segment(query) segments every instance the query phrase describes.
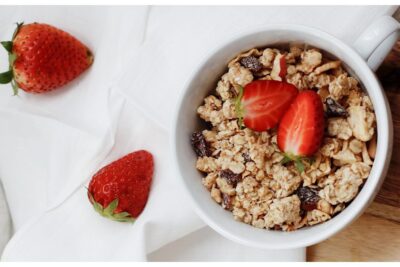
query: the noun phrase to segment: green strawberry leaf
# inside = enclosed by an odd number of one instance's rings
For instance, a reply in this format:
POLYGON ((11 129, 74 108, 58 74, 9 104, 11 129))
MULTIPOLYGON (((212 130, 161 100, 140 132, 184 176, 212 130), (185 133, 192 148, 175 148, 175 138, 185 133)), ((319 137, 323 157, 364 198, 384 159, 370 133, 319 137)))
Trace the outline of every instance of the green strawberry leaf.
POLYGON ((113 216, 114 212, 118 205, 119 200, 117 199, 113 200, 104 210, 104 214, 107 216, 113 216))
POLYGON ((289 153, 283 153, 281 154, 285 157, 279 162, 283 165, 284 165, 292 161, 294 162, 294 165, 299 173, 305 172, 304 171, 306 166, 304 164, 303 159, 311 164, 316 159, 313 157, 305 157, 293 155, 289 153))
POLYGON ((125 212, 120 212, 122 213, 114 214, 112 219, 116 221, 123 222, 133 222, 131 223, 135 222, 135 218, 132 217, 129 213, 125 212))
POLYGON ((97 202, 93 202, 93 206, 95 210, 101 214, 103 214, 103 207, 97 202))
POLYGON ((101 213, 99 214, 103 214, 103 208, 99 203, 95 201, 93 196, 89 191, 88 193, 90 201, 92 204, 96 212, 101 213))
POLYGON ((120 212, 122 213, 117 213, 113 215, 113 219, 115 220, 122 221, 134 221, 135 219, 127 212, 120 212))
POLYGON ((4 41, 0 42, 3 47, 10 53, 12 53, 12 49, 13 43, 12 41, 4 41))
POLYGON ((287 163, 292 161, 293 159, 286 154, 282 154, 284 155, 284 157, 281 161, 280 163, 283 165, 287 164, 287 163))
POLYGON ((15 81, 16 80, 11 80, 12 90, 13 88, 13 94, 14 96, 18 95, 18 90, 19 88, 15 81))
POLYGON ((118 199, 113 200, 106 208, 103 208, 102 205, 95 201, 93 196, 89 191, 88 193, 89 199, 93 206, 96 212, 97 212, 102 216, 115 221, 122 222, 135 222, 135 218, 134 218, 127 212, 114 213, 116 208, 117 208, 119 201, 118 199))
MULTIPOLYGON (((14 78, 13 69, 13 65, 17 57, 12 51, 13 45, 13 41, 2 41, 1 44, 8 52, 9 56, 9 71, 0 74, 0 84, 4 84, 11 83, 13 91, 14 96, 18 94, 18 90, 19 88, 17 84, 13 78, 14 78)), ((19 31, 19 30, 23 24, 23 22, 21 23, 17 23, 17 27, 13 35, 12 40, 14 40, 19 31)))
POLYGON ((127 212, 122 212, 118 213, 115 213, 114 216, 116 218, 123 218, 128 217, 131 215, 127 212))
POLYGON ((303 163, 301 158, 299 158, 295 160, 295 166, 296 168, 299 172, 300 173, 304 172, 305 167, 303 163))
POLYGON ((11 70, 8 71, 3 73, 0 73, 0 84, 6 84, 11 82, 13 78, 13 71, 11 70))
POLYGON ((10 53, 9 56, 9 62, 10 68, 11 70, 14 63, 14 61, 15 61, 17 57, 16 54, 12 53, 10 53))

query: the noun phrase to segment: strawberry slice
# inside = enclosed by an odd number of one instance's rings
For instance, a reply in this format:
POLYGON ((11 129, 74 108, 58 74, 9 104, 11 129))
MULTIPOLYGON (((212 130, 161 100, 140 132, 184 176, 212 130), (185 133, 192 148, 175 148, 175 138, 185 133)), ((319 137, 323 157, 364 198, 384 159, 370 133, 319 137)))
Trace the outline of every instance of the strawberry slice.
POLYGON ((273 64, 273 67, 271 73, 271 77, 275 80, 283 81, 284 80, 287 73, 287 67, 285 55, 279 54, 275 57, 273 64))
POLYGON ((324 127, 324 113, 322 101, 318 94, 311 90, 307 90, 299 93, 283 117, 279 125, 277 139, 278 145, 281 151, 285 152, 285 156, 284 163, 293 160, 296 166, 301 173, 304 169, 302 163, 302 159, 312 156, 319 148, 323 139, 324 127))
POLYGON ((298 92, 297 88, 293 85, 285 82, 270 80, 257 80, 246 85, 244 89, 240 88, 240 93, 236 103, 236 110, 239 120, 239 125, 243 122, 245 126, 255 131, 264 131, 275 127, 296 96, 298 92))
POLYGON ((279 75, 282 79, 284 79, 287 73, 287 66, 285 56, 282 56, 280 59, 279 64, 280 68, 279 75))

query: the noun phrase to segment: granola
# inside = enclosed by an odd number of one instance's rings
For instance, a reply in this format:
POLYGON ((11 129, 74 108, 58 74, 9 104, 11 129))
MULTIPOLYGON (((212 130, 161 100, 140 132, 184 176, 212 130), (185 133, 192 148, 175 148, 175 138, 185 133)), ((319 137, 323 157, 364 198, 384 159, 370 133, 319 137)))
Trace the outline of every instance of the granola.
POLYGON ((195 133, 192 138, 198 156, 196 168, 205 174, 202 183, 210 192, 211 198, 225 209, 232 212, 234 219, 251 225, 255 227, 274 230, 290 231, 328 221, 342 211, 356 196, 370 173, 376 151, 376 120, 372 102, 362 89, 358 81, 345 70, 339 60, 332 59, 316 48, 304 48, 297 46, 292 46, 287 49, 273 47, 261 49, 255 48, 238 55, 228 64, 226 73, 222 75, 216 86, 216 90, 204 99, 204 103, 197 110, 198 116, 211 127, 195 133), (323 103, 326 117, 324 139, 313 160, 305 164, 303 172, 296 169, 293 163, 282 163, 283 156, 277 144, 277 129, 273 129, 262 132, 257 132, 245 127, 241 128, 236 114, 235 101, 239 93, 237 86, 245 86, 255 80, 283 80, 296 86, 298 90, 314 89, 319 95, 323 103), (282 77, 282 60, 285 60, 286 69, 282 77))

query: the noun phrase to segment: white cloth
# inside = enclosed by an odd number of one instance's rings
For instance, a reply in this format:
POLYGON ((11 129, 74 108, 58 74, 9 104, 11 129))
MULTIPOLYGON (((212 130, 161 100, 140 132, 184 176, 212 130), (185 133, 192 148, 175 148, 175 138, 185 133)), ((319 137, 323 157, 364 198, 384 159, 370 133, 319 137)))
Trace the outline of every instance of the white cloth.
POLYGON ((0 177, 3 182, 14 225, 15 234, 3 253, 2 260, 225 260, 305 260, 304 249, 276 252, 255 250, 235 244, 208 230, 186 202, 182 189, 170 167, 168 152, 168 136, 171 119, 171 110, 176 106, 176 97, 192 71, 207 51, 238 30, 255 25, 270 23, 299 23, 321 28, 350 43, 376 17, 394 12, 394 7, 365 7, 204 7, 199 8, 187 7, 1 7, 0 12, 0 40, 7 40, 12 31, 11 24, 17 21, 34 21, 47 22, 69 31, 93 49, 95 62, 91 69, 66 88, 47 95, 34 96, 21 93, 21 97, 11 97, 10 86, 0 86, 0 120, 4 127, 0 133, 0 177), (145 210, 133 225, 109 221, 95 214, 88 202, 84 186, 97 169, 131 151, 146 148, 154 154, 156 167, 152 190, 145 210), (228 257, 221 247, 241 252, 228 257))
POLYGON ((3 249, 7 243, 11 235, 12 230, 11 227, 11 223, 10 219, 11 219, 8 211, 7 202, 6 202, 1 181, 0 182, 0 254, 3 249))

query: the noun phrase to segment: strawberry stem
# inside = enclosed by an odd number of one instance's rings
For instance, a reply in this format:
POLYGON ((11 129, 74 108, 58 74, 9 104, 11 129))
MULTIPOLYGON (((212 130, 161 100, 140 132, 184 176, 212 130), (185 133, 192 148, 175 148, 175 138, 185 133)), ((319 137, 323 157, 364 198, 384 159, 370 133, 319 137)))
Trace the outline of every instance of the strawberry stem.
POLYGON ((12 79, 11 84, 13 91, 13 96, 17 96, 18 94, 18 90, 19 88, 14 79, 13 81, 12 79))
POLYGON ((305 168, 301 158, 299 158, 294 161, 296 169, 300 172, 299 173, 305 172, 304 171, 305 168))
POLYGON ((282 159, 280 163, 283 165, 293 161, 296 168, 299 173, 300 173, 304 172, 305 168, 304 161, 308 161, 311 165, 315 158, 311 157, 298 156, 288 153, 283 153, 284 158, 282 159))
POLYGON ((12 39, 13 40, 14 40, 19 31, 22 26, 23 26, 24 22, 18 23, 18 22, 16 23, 17 27, 13 34, 12 39))
POLYGON ((288 154, 284 153, 284 157, 281 161, 280 163, 283 165, 284 165, 292 161, 292 158, 287 155, 288 154))

